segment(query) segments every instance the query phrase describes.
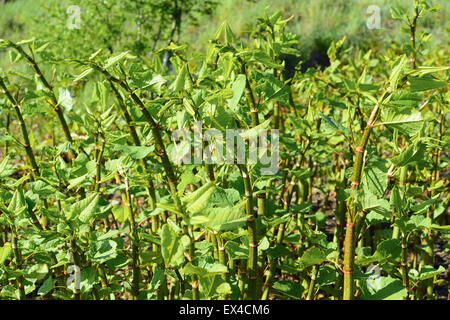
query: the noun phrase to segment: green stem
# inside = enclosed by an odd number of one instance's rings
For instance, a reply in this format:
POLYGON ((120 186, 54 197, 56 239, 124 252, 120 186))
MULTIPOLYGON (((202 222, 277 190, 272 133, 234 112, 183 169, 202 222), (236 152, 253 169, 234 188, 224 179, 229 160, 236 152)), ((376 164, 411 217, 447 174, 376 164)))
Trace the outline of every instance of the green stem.
POLYGON ((240 59, 241 65, 241 72, 245 75, 246 79, 246 82, 245 93, 250 110, 250 114, 252 123, 252 126, 255 127, 259 124, 258 111, 255 100, 254 96, 249 80, 246 69, 246 63, 241 60, 240 59))
POLYGON ((317 265, 314 265, 311 272, 311 279, 310 281, 307 295, 306 300, 312 300, 315 286, 318 269, 317 265))
POLYGON ((0 77, 0 85, 2 92, 7 98, 13 106, 20 125, 22 137, 24 142, 23 147, 25 148, 26 154, 31 166, 33 171, 32 176, 34 182, 39 175, 39 168, 36 161, 30 142, 28 133, 27 128, 22 115, 21 107, 8 90, 4 82, 3 78, 0 77))
POLYGON ((131 199, 131 195, 129 187, 128 177, 124 174, 125 192, 125 198, 126 202, 124 203, 129 219, 131 232, 130 236, 132 244, 132 264, 133 274, 131 292, 133 299, 136 300, 139 294, 139 286, 141 275, 139 259, 139 238, 138 234, 136 220, 135 222, 134 212, 131 199))
MULTIPOLYGON (((15 259, 16 259, 16 264, 17 269, 21 268, 23 262, 22 260, 22 256, 19 248, 17 232, 16 230, 13 234, 13 243, 12 247, 15 259)), ((20 300, 25 300, 26 298, 24 283, 25 279, 23 275, 21 275, 16 278, 17 285, 18 283, 19 294, 20 300)))
POLYGON ((258 253, 258 242, 256 229, 256 225, 257 213, 253 207, 253 193, 252 186, 249 174, 246 165, 238 165, 239 168, 244 181, 244 185, 246 206, 246 211, 248 218, 247 223, 247 227, 249 242, 249 255, 247 267, 248 277, 248 295, 247 295, 250 300, 254 300, 258 299, 257 285, 258 253))
MULTIPOLYGON (((24 51, 22 47, 10 41, 7 41, 9 45, 21 54, 28 62, 34 71, 37 77, 47 91, 49 95, 47 102, 54 110, 57 114, 59 120, 64 132, 66 138, 68 142, 72 143, 73 141, 71 135, 70 130, 64 117, 63 111, 61 109, 58 103, 52 87, 47 80, 34 59, 24 51)), ((76 157, 76 153, 73 152, 72 156, 76 157)))
POLYGON ((172 197, 179 212, 184 216, 184 209, 178 196, 176 187, 177 185, 177 180, 174 171, 167 154, 161 134, 160 128, 146 108, 143 102, 129 86, 126 82, 119 78, 113 76, 105 69, 92 63, 92 67, 103 73, 110 83, 117 83, 128 93, 130 97, 139 108, 143 114, 149 125, 153 136, 157 155, 159 156, 161 161, 169 183, 169 187, 172 197))
POLYGON ((352 300, 354 296, 354 265, 355 245, 359 230, 361 229, 365 219, 366 212, 363 211, 356 215, 356 205, 353 193, 357 191, 361 182, 364 163, 364 155, 368 141, 374 125, 380 114, 381 110, 380 106, 388 92, 392 90, 386 89, 373 109, 365 128, 359 145, 355 149, 356 157, 353 169, 353 173, 351 185, 352 193, 349 199, 349 203, 347 215, 347 225, 344 243, 344 264, 343 268, 344 274, 344 279, 343 300, 352 300))

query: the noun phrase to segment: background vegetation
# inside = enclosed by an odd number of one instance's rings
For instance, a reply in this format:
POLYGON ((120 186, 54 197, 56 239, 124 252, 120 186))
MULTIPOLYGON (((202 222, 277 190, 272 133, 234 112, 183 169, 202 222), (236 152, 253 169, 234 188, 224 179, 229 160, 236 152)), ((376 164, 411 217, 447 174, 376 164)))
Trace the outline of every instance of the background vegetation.
MULTIPOLYGON (((0 243, 0 299, 368 299, 448 299, 449 233, 449 101, 448 2, 430 1, 317 1, 85 0, 13 1, 0 4, 0 243), (279 170, 276 175, 263 175, 260 164, 180 164, 175 161, 173 133, 178 129, 193 130, 195 121, 202 121, 205 129, 241 129, 246 144, 261 129, 276 129, 281 133, 279 170), (375 4, 381 8, 381 30, 367 30, 365 8, 375 4), (69 4, 81 6, 80 30, 67 28, 69 4)), ((202 148, 212 147, 214 141, 203 141, 202 148)))

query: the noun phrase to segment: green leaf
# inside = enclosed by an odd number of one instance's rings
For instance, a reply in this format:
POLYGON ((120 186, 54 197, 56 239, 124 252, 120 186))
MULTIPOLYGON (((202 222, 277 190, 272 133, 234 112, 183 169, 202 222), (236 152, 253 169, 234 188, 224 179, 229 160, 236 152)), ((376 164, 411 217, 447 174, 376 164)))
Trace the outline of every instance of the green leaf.
POLYGON ((179 72, 175 81, 173 85, 174 92, 178 92, 184 90, 186 81, 187 74, 187 70, 185 65, 183 65, 183 66, 179 72))
POLYGON ((162 203, 158 202, 157 205, 157 207, 161 208, 170 212, 172 212, 176 214, 181 214, 181 213, 174 204, 168 203, 162 203))
POLYGON ((226 244, 226 251, 230 258, 233 259, 247 259, 249 253, 248 248, 234 241, 228 241, 226 244))
POLYGON ((427 266, 423 266, 419 274, 419 280, 421 281, 433 278, 438 275, 446 271, 446 270, 441 264, 437 270, 432 267, 433 266, 425 265, 427 266))
POLYGON ((421 230, 425 228, 430 228, 432 224, 432 222, 430 218, 420 215, 414 215, 409 218, 403 217, 402 217, 398 219, 394 222, 395 225, 399 227, 399 229, 406 233, 416 230, 421 230))
POLYGON ((201 278, 200 283, 199 289, 202 295, 209 297, 214 296, 217 292, 217 288, 219 288, 224 282, 224 281, 221 276, 222 275, 213 275, 215 276, 201 278))
POLYGON ((93 193, 89 195, 84 199, 79 201, 72 205, 71 209, 74 216, 78 218, 81 222, 85 223, 89 221, 97 212, 99 199, 99 195, 95 193, 93 193))
POLYGON ((370 286, 368 286, 366 281, 361 287, 362 294, 360 299, 367 300, 402 300, 407 294, 407 290, 403 286, 401 280, 396 279, 389 277, 380 277, 371 281, 370 286))
POLYGON ((398 129, 402 133, 412 136, 418 132, 422 127, 423 123, 423 119, 421 113, 413 108, 409 107, 399 108, 398 107, 394 108, 385 106, 382 110, 382 122, 376 125, 385 125, 393 129, 398 129))
POLYGON ((225 40, 227 44, 232 44, 235 38, 235 37, 228 23, 228 22, 225 21, 225 40))
POLYGON ((270 258, 275 259, 273 258, 278 258, 289 255, 291 252, 289 249, 279 244, 274 247, 268 248, 267 250, 267 254, 270 258))
MULTIPOLYGON (((96 284, 99 282, 99 278, 97 273, 97 269, 93 267, 92 267, 81 270, 81 274, 80 279, 81 277, 80 286, 80 290, 82 293, 86 293, 90 291, 94 286, 96 284)), ((74 285, 74 283, 71 284, 74 285)))
POLYGON ((395 186, 391 193, 390 202, 390 204, 394 206, 395 210, 398 212, 402 212, 404 209, 406 204, 402 195, 400 192, 398 187, 396 186, 395 186))
POLYGON ((181 270, 184 274, 189 275, 198 275, 200 278, 209 272, 205 269, 194 265, 190 262, 188 262, 181 270))
POLYGON ((419 66, 415 72, 413 73, 414 75, 423 76, 431 73, 444 71, 450 69, 450 66, 431 67, 427 66, 419 66))
POLYGON ((23 189, 19 187, 19 188, 16 189, 10 202, 7 209, 13 213, 18 214, 24 210, 27 206, 27 205, 24 194, 23 189))
POLYGON ((400 7, 391 7, 390 10, 392 18, 397 20, 401 20, 407 22, 408 22, 408 17, 405 11, 400 7))
POLYGON ((441 88, 446 86, 448 84, 444 81, 442 81, 431 78, 427 78, 423 77, 424 78, 416 77, 409 77, 408 80, 411 84, 410 88, 411 92, 414 92, 423 91, 441 88))
POLYGON ((93 69, 94 68, 88 68, 85 70, 80 74, 72 81, 76 82, 79 81, 91 73, 92 73, 93 69))
POLYGON ((125 57, 129 52, 130 51, 125 51, 127 52, 123 52, 113 57, 109 58, 104 66, 105 69, 110 67, 117 63, 125 57))
POLYGON ((44 296, 49 293, 49 292, 55 288, 55 279, 54 279, 51 277, 48 278, 48 279, 44 281, 44 282, 41 286, 38 291, 38 295, 43 296, 44 296))
POLYGON ((252 57, 254 61, 258 62, 270 68, 281 69, 283 68, 283 66, 279 64, 278 64, 269 56, 263 51, 257 51, 255 52, 254 52, 252 57))
POLYGON ((0 265, 3 265, 6 260, 11 256, 13 252, 11 247, 11 243, 7 242, 6 242, 3 247, 0 247, 0 265))
POLYGON ((92 245, 90 250, 88 254, 92 262, 99 263, 99 264, 107 261, 116 257, 117 256, 116 247, 117 249, 117 244, 115 241, 111 240, 107 240, 103 241, 97 241, 92 245))
POLYGON ((203 223, 200 224, 207 228, 217 231, 228 231, 237 229, 237 227, 244 225, 247 220, 247 216, 244 211, 240 208, 234 207, 224 207, 220 208, 207 208, 201 211, 201 215, 208 219, 203 223))
POLYGON ((30 186, 32 191, 34 194, 38 194, 44 197, 49 197, 61 199, 64 199, 65 195, 60 192, 58 192, 55 188, 45 181, 40 180, 38 181, 29 183, 28 185, 30 186))
POLYGON ((151 291, 155 291, 159 288, 160 288, 163 283, 164 283, 164 279, 165 277, 164 272, 160 267, 156 266, 154 271, 153 276, 149 285, 149 290, 151 291))
POLYGON ((221 35, 224 33, 225 42, 228 44, 234 43, 233 42, 235 38, 233 33, 227 21, 224 21, 220 26, 218 30, 216 31, 215 36, 214 35, 215 40, 220 40, 221 35))
POLYGON ((303 254, 299 260, 299 265, 300 265, 302 269, 304 269, 313 265, 319 264, 326 260, 327 258, 326 252, 322 250, 317 247, 312 247, 303 253, 303 254))
POLYGON ((217 187, 214 192, 210 199, 211 205, 221 207, 232 207, 241 200, 240 195, 238 190, 234 189, 223 189, 219 187, 217 187))
POLYGON ((405 67, 408 62, 408 57, 404 54, 395 61, 393 67, 391 75, 389 80, 392 90, 394 90, 397 88, 398 82, 405 67))
POLYGON ((154 147, 140 146, 119 145, 115 145, 113 149, 113 150, 121 152, 126 155, 130 156, 132 158, 137 160, 145 158, 148 154, 154 150, 154 147))
POLYGON ((236 112, 237 111, 237 107, 246 87, 246 76, 242 74, 239 74, 234 81, 232 87, 233 96, 232 98, 228 100, 229 108, 234 111, 236 112))
POLYGON ((377 251, 370 257, 364 256, 358 257, 355 262, 358 265, 364 266, 374 262, 380 262, 384 261, 388 259, 392 260, 396 260, 400 258, 401 252, 401 243, 400 239, 390 239, 382 241, 377 247, 377 251))
MULTIPOLYGON (((358 195, 358 204, 361 210, 365 210, 366 211, 372 210, 382 214, 386 214, 390 217, 390 210, 389 203, 387 200, 379 198, 375 195, 369 190, 367 190, 363 193, 358 195)), ((378 196, 382 196, 382 193, 381 195, 378 196)))
POLYGON ((204 209, 208 206, 210 199, 215 190, 215 184, 211 181, 201 187, 195 191, 191 194, 182 199, 183 202, 186 206, 186 210, 194 214, 204 209))
POLYGON ((116 221, 120 223, 123 223, 128 220, 128 216, 127 212, 123 206, 113 206, 112 208, 112 212, 116 221))
POLYGON ((224 282, 216 288, 216 292, 220 295, 223 296, 232 294, 232 289, 230 285, 228 283, 224 282))
POLYGON ((26 279, 31 281, 36 280, 40 280, 44 279, 47 275, 49 271, 48 267, 46 264, 38 263, 40 264, 35 264, 29 269, 28 274, 27 276, 26 274, 26 279))
POLYGON ((379 197, 383 195, 387 187, 388 180, 387 171, 383 162, 381 161, 373 161, 368 163, 364 169, 364 174, 362 178, 362 184, 364 192, 370 192, 379 197))
POLYGON ((323 124, 323 128, 327 134, 335 135, 337 132, 345 135, 349 134, 348 129, 347 129, 338 121, 331 117, 329 117, 320 112, 320 115, 324 121, 323 124))
POLYGON ((167 224, 162 227, 160 237, 161 235, 161 252, 166 266, 176 267, 184 262, 184 249, 180 242, 178 237, 174 229, 167 224))
POLYGON ((9 155, 6 155, 0 164, 0 177, 2 177, 5 172, 7 168, 8 163, 10 159, 9 155))
POLYGON ((304 289, 301 284, 290 281, 284 280, 279 280, 281 281, 276 281, 273 285, 273 291, 274 289, 277 293, 292 299, 301 299, 304 289))
POLYGON ((192 263, 188 262, 182 270, 184 274, 186 274, 190 275, 195 274, 199 276, 201 278, 207 276, 214 276, 218 274, 228 273, 228 270, 226 266, 222 264, 218 263, 210 264, 205 265, 205 267, 194 266, 192 263))
POLYGON ((424 158, 424 154, 426 150, 426 146, 424 144, 420 143, 416 143, 410 145, 399 154, 398 156, 394 157, 390 160, 394 165, 398 167, 402 167, 407 165, 411 165, 418 161, 422 160, 424 158))

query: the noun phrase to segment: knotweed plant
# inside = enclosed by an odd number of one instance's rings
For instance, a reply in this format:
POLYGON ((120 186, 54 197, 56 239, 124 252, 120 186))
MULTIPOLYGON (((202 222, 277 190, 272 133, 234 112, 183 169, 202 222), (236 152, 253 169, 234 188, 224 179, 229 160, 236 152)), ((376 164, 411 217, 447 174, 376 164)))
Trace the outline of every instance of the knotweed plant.
POLYGON ((245 36, 237 38, 226 21, 222 24, 202 54, 193 54, 190 47, 172 42, 149 57, 133 55, 130 51, 112 54, 108 48, 86 55, 55 61, 45 52, 50 44, 36 39, 18 42, 0 39, 0 48, 11 55, 11 66, 0 72, 0 299, 150 299, 167 300, 190 299, 235 299, 250 300, 283 299, 414 299, 437 299, 438 289, 447 284, 438 257, 448 252, 448 163, 449 55, 444 49, 429 47, 430 35, 421 31, 420 18, 438 10, 416 0, 411 10, 392 8, 392 17, 401 21, 409 40, 386 49, 376 46, 365 52, 347 45, 344 39, 332 43, 327 52, 331 66, 302 72, 291 64, 300 56, 298 36, 285 31, 290 19, 280 12, 259 17, 245 36), (27 73, 13 71, 20 63, 27 67, 27 73))

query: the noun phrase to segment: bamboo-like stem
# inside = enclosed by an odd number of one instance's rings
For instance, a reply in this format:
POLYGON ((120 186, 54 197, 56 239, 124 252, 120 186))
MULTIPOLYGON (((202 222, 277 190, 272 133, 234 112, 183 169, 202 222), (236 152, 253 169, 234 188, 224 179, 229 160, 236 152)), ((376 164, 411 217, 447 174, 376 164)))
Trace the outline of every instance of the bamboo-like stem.
MULTIPOLYGON (((278 266, 278 259, 276 258, 269 262, 269 267, 264 285, 264 288, 261 300, 268 300, 269 296, 277 266, 278 266)), ((292 198, 296 185, 296 178, 298 177, 294 176, 290 185, 288 189, 287 199, 284 204, 284 209, 289 210, 290 205, 292 198)), ((278 245, 282 243, 284 237, 285 225, 283 222, 279 227, 277 233, 275 241, 275 245, 278 245)), ((307 190, 304 191, 307 193, 307 190)))
MULTIPOLYGON (((37 162, 35 158, 33 149, 32 149, 27 128, 21 112, 21 106, 12 95, 7 88, 3 78, 0 77, 0 85, 1 91, 7 98, 13 106, 17 117, 18 118, 21 131, 22 138, 24 142, 23 144, 26 154, 26 156, 32 168, 32 176, 31 174, 32 181, 36 181, 40 174, 39 168, 37 162)), ((43 223, 43 227, 37 218, 32 210, 27 211, 33 220, 33 224, 38 225, 40 229, 47 229, 47 221, 45 217, 42 217, 43 223)), ((45 198, 43 202, 46 209, 48 206, 45 198)))
MULTIPOLYGON (((135 91, 131 89, 127 83, 121 79, 113 76, 105 69, 95 64, 91 64, 92 67, 104 74, 110 83, 113 82, 118 84, 128 93, 130 97, 139 108, 148 122, 153 135, 156 151, 161 161, 168 180, 170 192, 176 207, 179 213, 177 220, 182 221, 182 217, 186 215, 185 210, 178 195, 177 186, 177 179, 173 168, 167 155, 166 149, 162 138, 159 126, 148 111, 140 98, 136 95, 135 91)), ((189 250, 188 254, 191 262, 195 267, 195 240, 192 233, 188 230, 186 225, 183 226, 183 231, 189 238, 189 250)), ((194 274, 192 277, 192 285, 193 299, 196 300, 199 298, 198 287, 198 275, 194 274)))
POLYGON ((148 123, 155 141, 155 147, 157 154, 160 158, 169 183, 169 188, 177 208, 184 216, 184 209, 182 205, 176 189, 177 181, 174 171, 167 154, 162 138, 159 126, 148 111, 140 98, 136 95, 135 91, 131 89, 127 83, 121 79, 113 76, 105 69, 95 64, 91 64, 92 67, 104 74, 109 82, 117 83, 119 85, 128 93, 130 97, 139 108, 141 112, 142 112, 148 123))
MULTIPOLYGON (((433 167, 430 187, 430 197, 435 196, 436 192, 434 188, 439 178, 439 168, 441 152, 441 149, 438 147, 433 150, 433 167)), ((427 264, 434 266, 435 261, 434 248, 435 242, 433 229, 428 228, 425 242, 427 246, 427 254, 425 258, 427 264)), ((438 143, 440 146, 445 130, 444 125, 445 119, 442 110, 439 117, 439 126, 438 143)), ((434 278, 426 280, 427 296, 428 301, 433 299, 433 288, 434 278)), ((433 203, 427 212, 427 216, 433 225, 434 219, 435 206, 433 203)))
MULTIPOLYGON (((125 102, 122 96, 112 81, 108 81, 119 105, 123 115, 126 121, 132 139, 135 146, 141 146, 141 142, 135 127, 131 116, 127 109, 125 102)), ((148 180, 148 184, 146 187, 147 194, 149 195, 150 209, 153 210, 156 208, 156 196, 154 184, 153 180, 149 176, 148 180)), ((158 217, 154 215, 151 219, 152 231, 153 234, 156 234, 158 230, 158 217)), ((144 174, 147 175, 149 170, 146 158, 139 160, 144 174)), ((153 243, 152 246, 153 251, 158 251, 159 249, 157 244, 153 243)))
POLYGON ((241 64, 241 72, 245 75, 246 79, 245 93, 250 110, 250 114, 252 123, 252 126, 255 127, 259 124, 258 111, 255 100, 254 96, 253 91, 250 84, 248 74, 247 76, 246 63, 241 60, 239 60, 241 64))
MULTIPOLYGON (((72 236, 70 243, 72 251, 72 255, 75 266, 76 267, 81 268, 81 258, 79 254, 78 253, 78 247, 76 243, 76 239, 75 236, 72 236)), ((79 274, 75 269, 74 274, 75 274, 74 283, 74 288, 73 293, 74 291, 75 300, 80 300, 80 288, 77 287, 77 286, 79 274)))
MULTIPOLYGON (((221 237, 220 234, 216 234, 218 246, 219 254, 219 262, 224 265, 227 266, 228 262, 227 256, 225 250, 225 246, 221 237)), ((226 283, 230 284, 230 276, 229 272, 222 274, 222 278, 226 283)), ((229 299, 228 295, 226 295, 222 298, 225 300, 229 299)))
POLYGON ((97 270, 98 270, 102 286, 103 287, 109 287, 109 283, 107 279, 106 272, 105 268, 103 264, 98 264, 97 266, 97 270))
MULTIPOLYGON (((47 80, 34 59, 28 54, 24 51, 22 47, 8 40, 6 43, 20 53, 27 61, 30 65, 34 71, 37 77, 47 91, 49 95, 47 102, 54 110, 57 114, 59 120, 64 132, 66 138, 68 142, 73 142, 71 135, 70 130, 64 117, 63 111, 61 109, 58 103, 52 87, 47 80)), ((75 158, 77 154, 71 149, 75 158)))
POLYGON ((410 285, 409 284, 408 267, 408 263, 407 256, 408 258, 407 241, 407 237, 405 233, 401 231, 401 246, 402 250, 401 255, 401 260, 400 264, 401 266, 402 282, 403 286, 407 289, 407 295, 404 299, 408 299, 409 293, 409 289, 410 285))
MULTIPOLYGON (((344 264, 343 268, 344 276, 343 300, 352 300, 354 295, 354 265, 355 245, 359 230, 361 230, 365 218, 366 212, 363 211, 356 215, 356 205, 354 201, 353 193, 350 197, 347 215, 347 222, 346 233, 344 243, 344 264)), ((384 92, 374 107, 364 130, 360 143, 355 149, 356 157, 353 169, 353 173, 351 185, 352 192, 356 192, 358 189, 361 181, 364 163, 363 159, 368 141, 374 125, 379 116, 381 110, 380 106, 388 92, 392 92, 388 87, 384 92)))
POLYGON ((307 295, 306 300, 312 300, 316 282, 317 272, 318 274, 318 269, 317 265, 314 265, 312 268, 310 281, 307 295))
POLYGON ((245 299, 247 295, 245 291, 245 283, 247 283, 247 260, 238 260, 237 266, 238 270, 238 287, 241 293, 241 295, 240 299, 243 300, 245 299))
MULTIPOLYGON (((136 130, 136 128, 133 123, 132 117, 128 111, 124 100, 122 96, 114 84, 113 81, 109 81, 112 90, 117 100, 123 115, 126 121, 132 139, 135 146, 141 146, 141 142, 136 130)), ((156 197, 155 192, 154 183, 151 178, 149 178, 147 187, 147 192, 150 197, 150 208, 151 210, 155 209, 156 205, 156 197)), ((143 169, 143 174, 148 174, 149 170, 148 165, 145 158, 140 160, 141 165, 143 169)))
POLYGON ((213 245, 213 257, 215 260, 219 260, 219 248, 217 238, 217 232, 213 231, 211 231, 210 234, 210 239, 213 245))
POLYGON ((19 121, 19 123, 21 130, 22 138, 24 142, 23 147, 25 148, 26 154, 32 168, 32 178, 34 182, 39 175, 39 168, 36 161, 33 150, 31 146, 29 138, 28 131, 21 112, 21 107, 16 100, 11 94, 7 88, 4 82, 3 78, 0 77, 0 87, 2 90, 2 92, 7 98, 13 106, 17 117, 19 121))
POLYGON ((412 69, 416 69, 416 39, 415 39, 417 24, 417 20, 419 16, 419 4, 417 0, 415 0, 414 9, 414 16, 412 21, 410 25, 410 42, 412 50, 411 53, 411 67, 412 69))
POLYGON ((139 259, 139 239, 136 221, 135 220, 134 213, 129 186, 128 178, 126 174, 123 174, 124 181, 125 187, 125 200, 124 207, 127 212, 130 224, 130 234, 132 249, 132 262, 133 276, 132 280, 131 293, 134 300, 136 300, 139 294, 139 286, 141 275, 139 259))
POLYGON ((99 192, 101 177, 101 165, 106 142, 105 138, 102 132, 98 132, 102 139, 102 142, 98 151, 95 159, 96 163, 96 170, 95 181, 94 190, 95 192, 99 192))
MULTIPOLYGON (((10 121, 11 119, 10 114, 8 111, 6 114, 6 121, 5 128, 7 133, 9 134, 10 121)), ((9 147, 9 143, 7 139, 5 142, 5 148, 4 155, 7 155, 8 153, 9 147)))
MULTIPOLYGON (((18 240, 17 231, 13 231, 13 234, 12 239, 13 237, 12 247, 15 259, 16 259, 16 267, 19 268, 22 266, 23 261, 22 260, 22 256, 19 247, 18 240)), ((16 280, 18 287, 20 300, 24 300, 26 299, 25 288, 24 283, 25 279, 23 275, 19 275, 16 280)))
POLYGON ((257 195, 257 209, 258 207, 257 214, 259 216, 266 216, 267 214, 267 203, 266 194, 264 193, 260 193, 258 194, 257 195))
POLYGON ((257 285, 258 253, 258 242, 256 229, 256 225, 257 213, 253 207, 253 193, 252 186, 249 174, 246 165, 238 165, 240 171, 244 181, 245 198, 246 206, 246 211, 248 218, 247 222, 247 226, 249 241, 249 254, 247 266, 248 278, 248 293, 247 295, 250 300, 254 300, 258 299, 257 285))
MULTIPOLYGON (((259 217, 263 217, 267 216, 267 196, 266 192, 262 192, 256 195, 257 199, 257 216, 259 217)), ((264 283, 262 275, 257 278, 257 292, 262 292, 264 283)), ((263 254, 263 258, 258 260, 258 270, 260 270, 264 269, 264 264, 266 259, 266 255, 264 251, 263 254)))

